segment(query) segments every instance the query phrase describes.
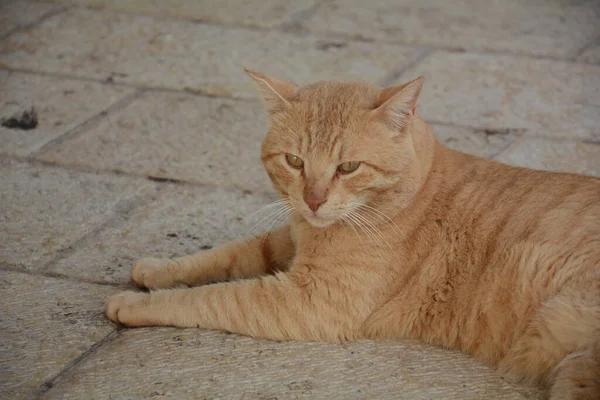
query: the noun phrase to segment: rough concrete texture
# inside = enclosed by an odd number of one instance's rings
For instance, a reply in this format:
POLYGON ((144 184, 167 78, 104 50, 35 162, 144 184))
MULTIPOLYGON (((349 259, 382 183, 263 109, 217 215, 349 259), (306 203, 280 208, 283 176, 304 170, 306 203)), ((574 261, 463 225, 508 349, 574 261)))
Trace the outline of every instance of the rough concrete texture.
POLYGON ((332 77, 331 70, 337 79, 381 81, 397 68, 416 58, 422 49, 295 35, 274 31, 254 30, 128 14, 107 11, 72 9, 44 21, 34 28, 15 34, 3 41, 4 49, 0 54, 0 61, 13 68, 39 69, 43 71, 156 87, 184 89, 215 95, 255 97, 255 86, 242 71, 244 67, 264 71, 300 83, 332 77))
POLYGON ((579 56, 576 60, 592 64, 600 64, 600 36, 598 36, 596 40, 593 44, 586 48, 584 50, 579 56))
POLYGON ((172 187, 152 202, 133 211, 129 217, 101 231, 71 255, 58 261, 49 271, 99 282, 128 283, 130 279, 130 271, 133 260, 143 257, 171 258, 193 253, 203 249, 210 248, 241 237, 259 233, 269 228, 269 209, 256 213, 262 206, 276 199, 247 191, 229 190, 211 187, 200 188, 186 187, 172 187), (81 268, 89 265, 95 268, 81 268))
POLYGON ((203 183, 230 185, 251 189, 270 190, 271 185, 267 175, 260 164, 260 144, 266 133, 266 118, 261 101, 246 101, 200 97, 186 94, 147 92, 137 101, 102 120, 85 134, 53 147, 49 147, 40 158, 53 162, 64 162, 104 169, 116 169, 133 173, 203 183))
MULTIPOLYGON (((75 3, 92 7, 163 16, 167 16, 202 22, 211 22, 262 27, 271 27, 286 23, 293 23, 296 16, 301 16, 312 9, 317 2, 316 0, 308 0, 288 2, 283 2, 279 0, 262 0, 240 1, 206 0, 200 1, 176 0, 76 0, 75 3)), ((55 0, 64 3, 73 3, 73 1, 65 0, 55 0)))
POLYGON ((476 129, 445 125, 431 124, 432 129, 439 141, 450 148, 483 157, 492 158, 499 154, 515 140, 516 135, 509 130, 476 129))
POLYGON ((0 70, 0 90, 3 94, 0 98, 0 120, 20 115, 24 111, 34 109, 37 116, 37 128, 28 130, 10 129, 0 125, 0 134, 2 138, 0 145, 0 152, 7 154, 25 155, 40 149, 43 145, 87 121, 126 97, 134 91, 127 88, 112 87, 91 82, 81 82, 53 77, 18 73, 0 70))
POLYGON ((0 188, 0 227, 0 241, 1 245, 0 264, 8 266, 32 270, 42 267, 59 252, 63 252, 84 235, 92 232, 109 218, 116 217, 118 212, 126 209, 136 202, 138 197, 151 190, 154 184, 147 181, 140 181, 127 177, 118 177, 97 173, 85 173, 38 164, 29 164, 9 159, 0 159, 0 174, 2 181, 0 188))
POLYGON ((323 4, 319 12, 304 24, 307 28, 321 32, 334 32, 365 38, 413 44, 423 44, 460 50, 489 51, 506 52, 542 56, 566 57, 595 37, 598 30, 598 19, 600 15, 600 3, 594 0, 573 1, 563 0, 530 1, 514 0, 494 0, 488 1, 466 0, 451 1, 439 0, 428 1, 416 0, 378 0, 366 2, 362 0, 334 0, 323 4))
POLYGON ((502 399, 541 398, 538 389, 512 383, 466 355, 406 341, 329 344, 268 341, 193 329, 143 329, 118 331, 102 314, 104 299, 128 286, 131 261, 142 256, 169 257, 186 254, 269 228, 268 209, 252 214, 275 198, 259 160, 260 143, 265 134, 266 119, 252 81, 241 71, 244 66, 303 84, 321 79, 362 80, 387 86, 424 74, 427 83, 417 111, 429 121, 441 142, 456 149, 518 165, 542 169, 600 175, 600 70, 598 48, 600 3, 594 0, 501 1, 333 0, 288 1, 282 0, 147 1, 129 0, 0 0, 0 119, 8 118, 31 106, 37 109, 38 125, 29 130, 0 127, 0 398, 15 399, 189 399, 206 398, 283 399, 308 398, 502 399))
POLYGON ((106 297, 116 293, 117 289, 112 287, 72 282, 5 271, 0 271, 0 354, 0 399, 13 399, 24 398, 36 390, 41 383, 57 374, 72 361, 84 353, 114 330, 114 326, 103 316, 103 302, 106 297))
POLYGON ((563 172, 577 173, 591 175, 600 176, 600 145, 591 143, 573 142, 550 141, 534 138, 522 138, 518 140, 497 159, 507 163, 520 166, 524 166, 535 169, 563 172))
POLYGON ((25 27, 36 22, 41 19, 61 9, 58 5, 39 2, 16 0, 2 0, 0 3, 0 38, 20 27, 25 27))

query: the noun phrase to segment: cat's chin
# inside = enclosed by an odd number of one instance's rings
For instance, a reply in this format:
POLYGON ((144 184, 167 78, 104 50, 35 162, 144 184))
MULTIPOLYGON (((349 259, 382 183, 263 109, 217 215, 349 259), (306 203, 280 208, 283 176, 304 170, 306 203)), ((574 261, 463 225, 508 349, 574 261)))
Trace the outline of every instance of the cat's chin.
POLYGON ((303 217, 307 220, 308 223, 314 227, 320 228, 324 228, 334 224, 336 221, 336 219, 330 218, 324 218, 317 216, 307 216, 303 217))

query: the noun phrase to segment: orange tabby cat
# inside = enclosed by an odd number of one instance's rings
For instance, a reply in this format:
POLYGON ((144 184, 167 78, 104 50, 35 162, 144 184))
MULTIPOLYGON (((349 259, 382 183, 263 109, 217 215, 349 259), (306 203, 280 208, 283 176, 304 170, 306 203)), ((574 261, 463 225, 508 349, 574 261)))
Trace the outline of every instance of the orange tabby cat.
POLYGON ((551 398, 600 398, 600 179, 516 168, 447 149, 436 141, 428 125, 414 113, 424 79, 384 90, 361 84, 322 82, 303 87, 248 71, 261 89, 270 117, 270 129, 262 147, 262 161, 281 199, 282 211, 293 211, 288 225, 260 236, 234 242, 220 248, 173 260, 143 259, 135 263, 131 276, 139 285, 152 289, 221 282, 213 285, 139 293, 126 292, 111 298, 106 309, 110 319, 128 326, 174 326, 219 329, 262 338, 330 341, 334 342, 364 338, 417 338, 429 343, 465 351, 516 378, 549 386, 551 398))

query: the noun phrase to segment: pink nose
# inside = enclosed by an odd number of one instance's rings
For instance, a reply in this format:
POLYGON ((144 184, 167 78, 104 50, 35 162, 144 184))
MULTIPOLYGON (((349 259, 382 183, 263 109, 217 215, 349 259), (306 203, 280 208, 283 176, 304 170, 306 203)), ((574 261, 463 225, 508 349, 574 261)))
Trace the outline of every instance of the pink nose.
POLYGON ((316 212, 322 204, 324 204, 327 200, 327 198, 321 197, 312 196, 308 196, 305 200, 309 207, 313 212, 316 212))

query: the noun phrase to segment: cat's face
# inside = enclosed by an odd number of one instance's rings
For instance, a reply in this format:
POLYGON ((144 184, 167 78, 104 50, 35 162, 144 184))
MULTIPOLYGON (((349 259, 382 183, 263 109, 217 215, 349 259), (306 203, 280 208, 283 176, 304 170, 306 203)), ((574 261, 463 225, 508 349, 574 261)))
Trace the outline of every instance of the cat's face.
POLYGON ((319 83, 302 88, 255 73, 251 73, 263 91, 271 120, 270 129, 262 147, 262 161, 275 187, 296 211, 315 227, 324 227, 340 221, 356 225, 378 218, 377 198, 390 191, 395 191, 401 197, 403 189, 402 179, 410 181, 415 154, 410 135, 405 134, 404 129, 409 123, 422 81, 417 82, 417 89, 408 87, 410 98, 408 102, 404 88, 391 88, 386 92, 374 87, 359 84, 319 83), (399 103, 393 110, 390 105, 392 101, 399 103))

